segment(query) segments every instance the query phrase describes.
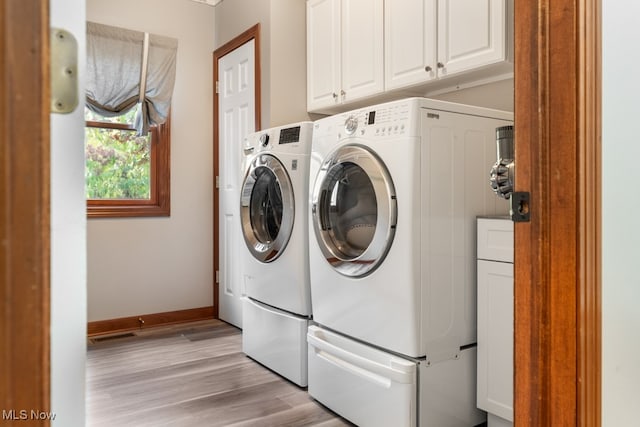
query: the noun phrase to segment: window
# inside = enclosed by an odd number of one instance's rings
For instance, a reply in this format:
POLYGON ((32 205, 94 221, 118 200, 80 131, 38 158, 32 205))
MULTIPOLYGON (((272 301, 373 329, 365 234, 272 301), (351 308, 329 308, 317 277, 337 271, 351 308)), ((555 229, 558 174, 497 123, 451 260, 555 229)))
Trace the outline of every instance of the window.
POLYGON ((169 120, 162 124, 151 126, 147 136, 137 137, 133 122, 138 106, 122 115, 114 117, 103 117, 85 108, 85 157, 86 163, 85 174, 88 217, 125 217, 148 216, 170 216, 170 137, 169 120))
POLYGON ((170 143, 169 114, 174 83, 178 40, 162 36, 95 23, 87 22, 87 63, 85 91, 87 109, 85 109, 86 131, 86 177, 88 217, 170 216, 170 164, 169 159, 170 143), (136 135, 148 135, 142 139, 136 135))

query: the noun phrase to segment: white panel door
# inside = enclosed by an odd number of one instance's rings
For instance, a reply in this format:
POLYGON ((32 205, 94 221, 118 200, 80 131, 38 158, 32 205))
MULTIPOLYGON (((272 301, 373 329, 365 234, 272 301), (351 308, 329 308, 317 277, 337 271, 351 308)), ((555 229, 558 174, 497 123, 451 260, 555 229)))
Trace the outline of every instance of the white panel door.
POLYGON ((239 259, 243 239, 239 216, 240 208, 240 190, 243 170, 242 159, 243 141, 248 134, 255 131, 255 86, 254 39, 220 58, 218 63, 219 77, 218 117, 219 129, 220 210, 219 239, 220 261, 219 284, 219 318, 242 328, 242 305, 241 298, 244 293, 242 266, 239 259))
POLYGON ((341 64, 342 68, 340 102, 347 102, 384 92, 384 42, 383 38, 384 22, 383 14, 384 10, 382 0, 342 0, 341 15, 341 64))
POLYGON ((389 90, 426 82, 437 77, 436 51, 437 45, 437 0, 395 0, 385 2, 385 90, 389 90))
POLYGON ((508 0, 438 0, 438 61, 443 66, 437 70, 440 77, 473 69, 503 61, 507 58, 507 40, 508 28, 506 8, 508 0))

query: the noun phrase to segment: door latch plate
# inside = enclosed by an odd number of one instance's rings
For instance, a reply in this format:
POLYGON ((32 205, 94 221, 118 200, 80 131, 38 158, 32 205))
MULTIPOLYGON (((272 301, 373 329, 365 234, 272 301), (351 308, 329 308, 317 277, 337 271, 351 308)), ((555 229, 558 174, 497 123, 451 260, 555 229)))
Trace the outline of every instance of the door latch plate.
POLYGON ((513 222, 530 222, 530 205, 529 207, 530 196, 529 192, 512 192, 510 199, 510 217, 513 222))

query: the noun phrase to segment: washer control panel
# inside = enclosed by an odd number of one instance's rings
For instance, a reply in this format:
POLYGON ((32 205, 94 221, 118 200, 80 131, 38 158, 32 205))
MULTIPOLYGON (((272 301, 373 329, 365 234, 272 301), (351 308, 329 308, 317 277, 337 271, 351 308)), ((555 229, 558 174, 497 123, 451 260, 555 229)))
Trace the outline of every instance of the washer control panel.
POLYGON ((244 145, 243 149, 245 156, 255 155, 257 153, 279 153, 309 155, 313 130, 313 122, 309 121, 305 121, 284 126, 261 130, 248 134, 244 141, 244 145))
POLYGON ((284 128, 280 129, 279 136, 278 144, 287 144, 296 143, 300 141, 300 136, 301 126, 293 126, 295 127, 284 128))

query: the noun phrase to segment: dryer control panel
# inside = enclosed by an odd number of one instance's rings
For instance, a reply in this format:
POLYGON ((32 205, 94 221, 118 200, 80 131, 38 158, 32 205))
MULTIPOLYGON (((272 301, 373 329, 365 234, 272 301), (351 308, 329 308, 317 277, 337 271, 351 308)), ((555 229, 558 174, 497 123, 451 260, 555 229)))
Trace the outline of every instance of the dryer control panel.
POLYGON ((341 139, 350 137, 383 138, 406 136, 413 136, 418 132, 412 129, 413 118, 417 116, 411 103, 398 101, 371 108, 365 108, 335 116, 338 123, 336 123, 337 139, 341 139))

